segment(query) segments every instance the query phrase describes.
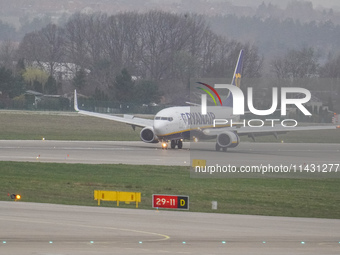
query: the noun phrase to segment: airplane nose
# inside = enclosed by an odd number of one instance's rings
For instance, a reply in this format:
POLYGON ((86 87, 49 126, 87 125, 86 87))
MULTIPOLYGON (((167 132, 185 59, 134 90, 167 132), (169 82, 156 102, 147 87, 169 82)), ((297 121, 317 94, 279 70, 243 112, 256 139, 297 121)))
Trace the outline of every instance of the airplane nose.
POLYGON ((162 135, 163 131, 164 133, 165 123, 161 121, 154 121, 154 123, 153 127, 154 131, 157 136, 160 135, 162 135))

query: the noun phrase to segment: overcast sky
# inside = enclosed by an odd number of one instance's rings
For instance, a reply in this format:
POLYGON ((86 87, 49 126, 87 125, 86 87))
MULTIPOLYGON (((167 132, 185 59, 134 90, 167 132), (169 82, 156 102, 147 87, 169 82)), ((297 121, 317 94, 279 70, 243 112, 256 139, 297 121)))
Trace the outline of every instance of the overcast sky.
POLYGON ((339 0, 313 0, 311 1, 317 5, 326 5, 328 7, 335 5, 333 6, 339 6, 340 4, 339 0))
POLYGON ((340 1, 338 0, 308 0, 312 2, 313 2, 314 7, 323 6, 328 8, 335 7, 339 7, 340 5, 340 1))
MULTIPOLYGON (((273 4, 278 5, 281 7, 286 7, 288 3, 292 2, 294 0, 227 0, 225 1, 230 1, 234 3, 236 5, 242 4, 243 5, 250 5, 257 6, 263 2, 263 1, 266 3, 272 2, 273 4)), ((320 6, 327 8, 331 8, 335 7, 336 8, 340 8, 340 1, 338 0, 305 0, 313 3, 314 8, 316 8, 320 6)))

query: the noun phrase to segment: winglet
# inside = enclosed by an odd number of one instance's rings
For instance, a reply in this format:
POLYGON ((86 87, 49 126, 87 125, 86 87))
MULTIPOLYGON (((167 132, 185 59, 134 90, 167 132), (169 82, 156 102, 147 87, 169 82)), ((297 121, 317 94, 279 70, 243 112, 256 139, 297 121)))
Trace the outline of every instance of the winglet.
POLYGON ((74 94, 74 110, 78 112, 79 112, 78 104, 77 97, 77 93, 75 89, 74 94))

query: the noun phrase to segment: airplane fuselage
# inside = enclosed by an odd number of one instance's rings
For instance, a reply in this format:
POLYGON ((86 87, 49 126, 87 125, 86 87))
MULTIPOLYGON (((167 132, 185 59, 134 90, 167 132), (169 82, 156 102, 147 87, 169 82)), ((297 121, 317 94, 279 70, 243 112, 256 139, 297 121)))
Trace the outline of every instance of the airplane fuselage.
POLYGON ((214 106, 207 107, 207 114, 203 115, 201 112, 201 106, 184 106, 182 107, 172 107, 164 109, 160 111, 155 115, 153 128, 156 136, 160 139, 163 140, 186 139, 190 139, 194 136, 201 139, 208 138, 212 138, 204 135, 201 131, 208 128, 214 128, 214 119, 229 119, 235 121, 239 121, 239 116, 232 115, 232 108, 228 107, 214 106))

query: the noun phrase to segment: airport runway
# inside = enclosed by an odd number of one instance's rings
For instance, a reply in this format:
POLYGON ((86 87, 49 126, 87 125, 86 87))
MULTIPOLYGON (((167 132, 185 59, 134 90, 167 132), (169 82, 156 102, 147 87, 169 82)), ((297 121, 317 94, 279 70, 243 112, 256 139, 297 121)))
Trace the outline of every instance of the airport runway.
POLYGON ((184 143, 184 149, 180 150, 162 150, 159 144, 149 144, 138 141, 134 142, 122 142, 114 141, 106 142, 60 141, 2 141, 0 143, 0 161, 54 162, 63 163, 115 164, 120 163, 126 164, 151 165, 178 165, 189 166, 192 159, 206 159, 207 163, 212 162, 222 165, 230 164, 235 166, 248 165, 270 164, 274 165, 305 164, 340 163, 340 144, 312 144, 298 143, 294 144, 284 143, 241 143, 238 147, 228 150, 228 152, 215 152, 215 143, 184 143))
MULTIPOLYGON (((0 202, 0 254, 22 255, 29 254, 35 255, 94 254, 257 254, 340 254, 340 220, 235 215, 164 211, 90 207, 71 206, 14 202, 0 202)), ((214 143, 201 143, 193 144, 184 143, 184 150, 161 150, 159 144, 147 144, 140 142, 80 142, 58 141, 0 141, 0 160, 5 161, 49 162, 70 163, 111 164, 121 163, 132 164, 173 165, 189 165, 193 158, 199 158, 237 165, 267 163, 278 164, 323 162, 332 163, 339 163, 340 145, 334 144, 241 143, 236 149, 230 149, 227 153, 214 151, 214 143)))
POLYGON ((340 254, 340 221, 325 219, 293 218, 216 214, 146 210, 73 206, 12 202, 0 202, 0 254, 20 255, 67 254, 77 255, 92 254, 217 254, 250 254, 254 255, 275 254, 340 254))
POLYGON ((128 164, 143 165, 147 164, 152 165, 184 165, 189 164, 189 150, 183 150, 181 154, 177 151, 165 150, 160 149, 160 144, 149 144, 141 142, 121 142, 117 141, 107 142, 60 141, 0 141, 0 161, 16 161, 39 162, 74 163, 101 164, 116 164, 121 163, 128 164))

